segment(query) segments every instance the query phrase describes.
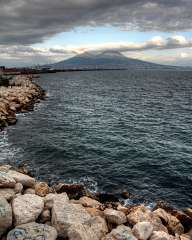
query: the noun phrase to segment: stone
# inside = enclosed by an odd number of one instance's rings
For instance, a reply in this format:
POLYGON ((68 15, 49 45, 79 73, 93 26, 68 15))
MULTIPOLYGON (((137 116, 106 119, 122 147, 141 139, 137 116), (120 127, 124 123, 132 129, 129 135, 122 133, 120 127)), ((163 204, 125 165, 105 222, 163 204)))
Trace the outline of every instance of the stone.
POLYGON ((17 182, 22 184, 23 186, 27 187, 31 187, 33 188, 35 184, 35 179, 29 176, 19 172, 13 170, 9 170, 7 174, 17 182))
POLYGON ((134 226, 132 230, 133 233, 136 238, 142 240, 147 240, 151 235, 153 231, 153 225, 149 222, 140 222, 135 225, 134 226))
POLYGON ((62 205, 60 201, 54 201, 52 211, 52 227, 53 225, 56 229, 60 237, 67 237, 69 228, 73 226, 73 225, 77 225, 82 224, 86 222, 91 219, 91 215, 84 209, 82 205, 78 204, 73 204, 65 202, 65 200, 63 204, 62 205))
POLYGON ((167 228, 163 225, 161 219, 156 215, 149 209, 144 206, 145 205, 141 205, 132 208, 130 213, 127 216, 128 221, 133 227, 136 223, 141 222, 146 222, 144 221, 150 222, 152 223, 154 231, 161 231, 168 232, 167 228))
POLYGON ((61 193, 65 192, 72 198, 79 198, 85 195, 86 193, 86 191, 84 185, 75 183, 73 184, 59 183, 59 184, 54 187, 54 188, 57 193, 61 193))
POLYGON ((164 209, 159 208, 152 213, 156 215, 166 224, 166 226, 170 234, 175 235, 175 234, 182 235, 180 234, 184 233, 184 228, 178 219, 174 216, 173 216, 165 211, 164 209))
POLYGON ((92 216, 99 216, 104 217, 104 215, 103 211, 100 210, 96 208, 85 208, 88 213, 92 216))
POLYGON ((85 197, 82 197, 77 201, 85 207, 99 208, 101 205, 101 203, 96 200, 92 199, 88 197, 84 196, 85 197))
POLYGON ((150 239, 151 240, 172 240, 173 239, 169 234, 162 231, 154 231, 151 236, 150 239))
POLYGON ((105 220, 100 217, 97 217, 93 218, 84 224, 81 224, 73 225, 69 228, 68 233, 68 238, 71 240, 99 240, 104 236, 105 236, 108 231, 106 222, 105 221, 105 220))
POLYGON ((15 220, 14 225, 16 226, 27 223, 32 222, 36 220, 43 210, 44 206, 44 202, 40 196, 29 194, 24 194, 26 195, 21 195, 14 199, 13 200, 12 205, 14 217, 15 220))
POLYGON ((35 184, 35 191, 36 195, 38 195, 42 197, 46 196, 49 192, 49 187, 47 183, 43 182, 39 182, 35 184))
POLYGON ((10 177, 8 174, 9 173, 4 172, 0 172, 0 188, 14 188, 16 183, 17 182, 13 179, 15 178, 10 177))
POLYGON ((14 190, 15 190, 15 193, 22 193, 23 189, 23 185, 20 183, 16 183, 14 190))
POLYGON ((101 240, 137 240, 135 236, 132 233, 131 229, 128 227, 124 225, 118 225, 120 226, 116 226, 118 227, 114 229, 101 240))
POLYGON ((35 189, 31 188, 27 188, 24 192, 24 194, 35 194, 35 189))
POLYGON ((192 209, 190 208, 186 208, 184 211, 188 216, 192 218, 192 209))
POLYGON ((122 212, 126 214, 127 216, 128 212, 128 208, 120 204, 119 205, 118 203, 117 210, 122 212))
POLYGON ((9 229, 11 227, 12 223, 12 209, 11 207, 5 198, 1 197, 0 200, 0 238, 1 236, 1 235, 7 231, 7 229, 9 229))
POLYGON ((127 220, 126 216, 123 212, 111 209, 105 209, 104 211, 104 215, 109 223, 111 223, 115 224, 120 225, 127 222, 127 220))
POLYGON ((0 198, 3 197, 8 201, 12 200, 14 198, 15 194, 15 192, 13 188, 0 188, 0 198))
POLYGON ((191 240, 192 239, 192 235, 191 237, 189 234, 183 234, 179 236, 179 240, 191 240))
POLYGON ((54 201, 57 205, 62 204, 60 205, 67 203, 69 200, 68 195, 66 193, 56 194, 51 193, 47 195, 46 195, 44 199, 45 207, 49 209, 52 209, 54 201))
POLYGON ((21 225, 10 231, 7 236, 7 240, 25 239, 34 240, 56 240, 57 238, 57 233, 56 229, 50 226, 44 224, 40 224, 33 222, 31 223, 29 223, 21 225))

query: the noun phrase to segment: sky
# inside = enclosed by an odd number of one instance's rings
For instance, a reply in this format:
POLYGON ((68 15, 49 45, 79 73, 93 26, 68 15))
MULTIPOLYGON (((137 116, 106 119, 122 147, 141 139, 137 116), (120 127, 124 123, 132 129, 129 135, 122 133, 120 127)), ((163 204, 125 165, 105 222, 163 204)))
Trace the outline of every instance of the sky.
POLYGON ((60 61, 81 53, 88 51, 118 50, 126 56, 163 64, 187 66, 192 66, 192 0, 89 0, 0 0, 0 65, 11 66, 32 66, 50 63, 60 61))

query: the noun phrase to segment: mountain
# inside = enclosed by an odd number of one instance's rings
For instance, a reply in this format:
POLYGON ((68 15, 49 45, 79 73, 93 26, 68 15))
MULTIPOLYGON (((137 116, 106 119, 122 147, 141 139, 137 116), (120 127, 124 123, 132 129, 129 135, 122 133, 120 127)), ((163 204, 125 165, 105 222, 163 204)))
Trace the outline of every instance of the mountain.
POLYGON ((82 54, 77 55, 69 59, 45 66, 52 68, 60 70, 69 69, 101 69, 155 69, 169 69, 176 68, 176 67, 157 64, 127 57, 118 51, 105 51, 101 52, 86 52, 82 54))

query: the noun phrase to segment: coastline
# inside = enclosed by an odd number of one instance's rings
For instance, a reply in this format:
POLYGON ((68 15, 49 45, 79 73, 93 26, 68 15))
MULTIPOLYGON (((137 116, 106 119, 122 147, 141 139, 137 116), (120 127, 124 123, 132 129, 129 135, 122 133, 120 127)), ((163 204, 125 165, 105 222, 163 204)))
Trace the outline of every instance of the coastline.
POLYGON ((23 167, 17 168, 7 165, 1 165, 0 170, 0 236, 2 240, 29 239, 41 239, 54 240, 58 239, 81 240, 135 240, 139 239, 162 240, 190 240, 192 237, 192 209, 186 209, 185 211, 173 209, 162 204, 157 204, 152 210, 141 204, 137 205, 124 206, 120 201, 113 199, 103 199, 103 201, 95 194, 88 192, 81 184, 71 184, 59 183, 50 187, 46 182, 40 182, 30 176, 27 170, 23 167))
MULTIPOLYGON (((83 185, 79 184, 73 184, 59 183, 50 187, 46 182, 39 182, 35 179, 31 177, 26 169, 22 168, 15 169, 11 166, 0 166, 0 204, 2 211, 6 214, 0 214, 0 238, 2 234, 2 239, 18 239, 16 235, 19 232, 21 239, 25 238, 34 239, 41 237, 44 239, 56 239, 89 240, 87 239, 117 240, 132 239, 130 240, 142 239, 143 229, 147 228, 149 236, 145 239, 157 240, 163 238, 173 240, 187 240, 192 238, 192 209, 188 209, 184 211, 175 209, 163 203, 157 203, 153 209, 146 208, 143 204, 125 206, 114 196, 100 193, 96 194, 87 191, 83 185), (40 231, 38 236, 36 231, 40 231)), ((45 91, 39 86, 32 82, 32 76, 18 76, 9 81, 9 87, 0 87, 0 129, 16 123, 16 113, 29 111, 33 109, 34 104, 45 97, 45 91)))
POLYGON ((34 104, 38 102, 40 100, 44 99, 45 95, 45 91, 38 85, 32 82, 33 78, 34 77, 27 75, 18 75, 9 80, 9 85, 7 86, 0 86, 0 130, 3 130, 3 128, 16 123, 17 121, 16 117, 16 113, 23 112, 27 112, 33 110, 34 104))

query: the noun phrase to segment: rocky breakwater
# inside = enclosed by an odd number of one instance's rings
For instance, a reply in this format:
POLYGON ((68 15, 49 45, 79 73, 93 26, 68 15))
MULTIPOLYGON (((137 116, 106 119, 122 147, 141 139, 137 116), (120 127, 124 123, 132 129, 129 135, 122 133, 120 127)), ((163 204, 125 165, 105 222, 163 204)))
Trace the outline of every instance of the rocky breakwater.
POLYGON ((0 88, 0 129, 3 129, 5 127, 16 123, 16 113, 20 112, 24 112, 32 110, 35 103, 41 99, 43 99, 45 95, 45 92, 36 84, 32 82, 32 77, 30 76, 23 75, 19 75, 10 80, 9 81, 9 85, 8 87, 2 86, 0 88))
POLYGON ((142 205, 125 207, 119 202, 99 202, 96 196, 89 194, 78 185, 62 184, 51 186, 44 182, 39 182, 19 169, 13 169, 10 165, 0 166, 0 240, 25 240, 53 240, 57 239, 80 240, 170 240, 188 240, 192 239, 192 210, 187 208, 186 212, 166 208, 162 206, 157 206, 153 209, 149 209, 142 205), (88 196, 81 196, 84 192, 88 196))

